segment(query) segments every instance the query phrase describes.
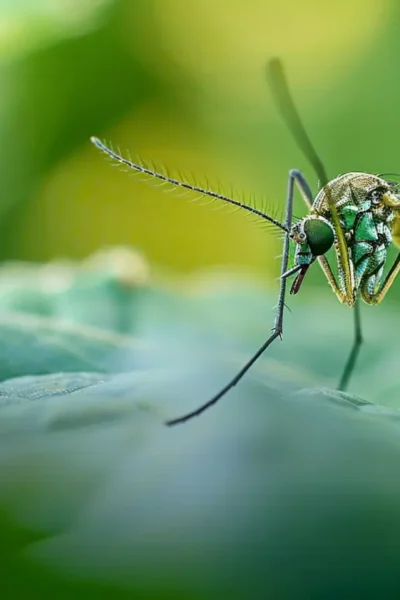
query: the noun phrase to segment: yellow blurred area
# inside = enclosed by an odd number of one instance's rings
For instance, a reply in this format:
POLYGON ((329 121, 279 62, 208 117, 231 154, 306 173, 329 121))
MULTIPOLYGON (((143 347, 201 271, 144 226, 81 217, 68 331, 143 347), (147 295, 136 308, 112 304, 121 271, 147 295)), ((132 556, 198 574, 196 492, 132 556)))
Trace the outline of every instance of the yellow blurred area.
MULTIPOLYGON (((41 245, 56 255, 64 254, 67 247, 70 255, 83 256, 102 245, 129 243, 143 250, 151 261, 183 269, 220 262, 250 264, 254 261, 261 267, 265 262, 265 253, 268 246, 263 229, 244 214, 203 198, 194 202, 169 190, 167 193, 142 181, 143 177, 125 171, 105 159, 88 141, 86 147, 68 159, 46 180, 37 202, 31 204, 21 225, 25 233, 24 242, 31 251, 41 245), (243 237, 243 243, 233 243, 243 237)), ((143 160, 157 156, 164 157, 164 165, 179 165, 190 182, 192 173, 205 173, 209 181, 214 181, 217 173, 216 165, 233 175, 240 165, 233 165, 228 156, 225 162, 216 154, 210 156, 202 139, 195 131, 181 130, 179 122, 172 122, 152 109, 141 111, 111 132, 108 138, 117 140, 123 155, 135 157, 136 149, 143 160), (184 147, 190 143, 190 152, 184 147)), ((201 185, 206 183, 202 177, 194 178, 201 185)))
MULTIPOLYGON (((126 156, 130 154, 166 167, 173 173, 175 168, 192 176, 195 183, 222 181, 222 191, 243 190, 247 197, 253 191, 258 199, 265 195, 274 206, 284 207, 285 172, 299 165, 289 163, 276 138, 257 134, 258 123, 277 132, 287 140, 288 135, 273 107, 263 74, 263 67, 270 56, 279 55, 290 68, 290 83, 295 97, 318 82, 326 81, 332 90, 371 46, 381 42, 390 12, 390 4, 381 0, 357 0, 328 3, 311 0, 300 2, 205 0, 199 3, 176 0, 154 0, 148 3, 143 20, 143 36, 134 37, 131 27, 136 12, 127 3, 120 35, 132 56, 164 82, 173 81, 183 106, 189 107, 185 117, 153 98, 106 129, 91 133, 109 141, 126 156), (265 156, 266 170, 262 171, 245 143, 246 120, 250 120, 256 133, 257 156, 265 156)), ((279 265, 275 259, 279 251, 279 237, 257 226, 240 211, 212 210, 220 205, 201 206, 150 186, 112 167, 88 141, 47 174, 33 201, 27 204, 18 222, 15 234, 21 241, 22 254, 34 257, 66 255, 83 256, 103 245, 129 243, 139 248, 155 263, 177 269, 189 270, 212 264, 245 265, 277 273, 279 265)), ((315 97, 315 107, 327 99, 315 97)))
MULTIPOLYGON (((265 81, 260 75, 263 66, 270 57, 279 56, 291 66, 291 83, 295 89, 300 83, 310 85, 315 80, 342 76, 344 69, 349 69, 364 51, 368 45, 382 34, 389 15, 390 3, 383 0, 338 0, 334 2, 323 2, 316 0, 305 0, 298 2, 291 0, 217 0, 190 1, 183 4, 181 0, 157 0, 154 4, 154 11, 159 27, 163 48, 173 59, 173 63, 184 69, 189 76, 219 88, 218 92, 227 97, 231 94, 235 94, 235 102, 241 99, 254 105, 258 103, 265 107, 266 98, 265 81)), ((156 70, 158 63, 154 54, 148 51, 145 56, 156 70)))

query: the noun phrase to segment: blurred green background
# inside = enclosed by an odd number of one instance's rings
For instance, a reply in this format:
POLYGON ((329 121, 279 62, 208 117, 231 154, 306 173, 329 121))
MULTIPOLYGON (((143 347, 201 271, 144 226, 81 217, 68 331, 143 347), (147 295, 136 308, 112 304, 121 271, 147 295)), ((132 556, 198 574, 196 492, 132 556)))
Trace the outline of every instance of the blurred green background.
MULTIPOLYGON (((279 1, 209 0, 1 0, 0 5, 0 260, 44 261, 56 258, 79 259, 37 266, 16 262, 0 268, 0 574, 4 598, 122 598, 190 600, 270 600, 400 597, 398 566, 400 558, 399 408, 398 281, 379 309, 365 309, 365 343, 350 389, 360 397, 333 391, 350 347, 352 312, 339 304, 316 266, 286 313, 284 343, 275 343, 227 398, 200 418, 172 430, 162 423, 202 403, 225 384, 262 342, 272 323, 279 269, 280 237, 239 212, 165 193, 112 166, 88 141, 94 134, 124 152, 230 193, 230 189, 279 215, 283 210, 289 168, 302 168, 315 192, 316 177, 288 133, 273 104, 264 73, 267 59, 281 56, 300 113, 331 177, 350 170, 373 172, 399 171, 400 5, 396 0, 279 1)), ((300 217, 306 210, 298 198, 294 213, 300 217)))
MULTIPOLYGON (((0 121, 1 223, 1 258, 40 260, 61 256, 83 257, 102 245, 128 243, 142 249, 153 264, 186 272, 214 264, 239 266, 258 271, 265 280, 278 274, 279 239, 238 212, 213 210, 217 205, 203 206, 157 190, 112 167, 90 144, 89 135, 97 135, 129 154, 184 173, 200 184, 206 180, 228 193, 231 188, 245 197, 254 196, 257 204, 283 212, 288 168, 303 168, 314 191, 318 188, 315 176, 297 149, 275 109, 264 76, 265 61, 276 55, 283 59, 296 102, 310 134, 331 176, 350 170, 377 172, 399 170, 398 148, 400 75, 398 30, 400 6, 393 0, 342 0, 331 4, 308 0, 301 3, 251 0, 186 2, 175 0, 21 0, 1 3, 0 25, 1 79, 0 121)), ((315 268, 302 294, 324 281, 315 268)), ((305 210, 299 201, 295 213, 300 216, 305 210)))

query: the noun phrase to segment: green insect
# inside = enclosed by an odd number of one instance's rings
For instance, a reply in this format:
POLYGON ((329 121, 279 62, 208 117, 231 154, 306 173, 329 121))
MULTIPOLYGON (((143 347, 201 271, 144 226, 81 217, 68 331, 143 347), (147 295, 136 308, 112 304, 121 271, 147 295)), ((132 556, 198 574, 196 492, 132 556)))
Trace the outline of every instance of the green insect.
POLYGON ((385 296, 400 270, 400 251, 389 270, 385 269, 388 250, 393 242, 400 247, 400 196, 397 192, 397 184, 377 175, 355 172, 347 173, 329 181, 324 168, 309 139, 293 102, 280 60, 275 58, 267 64, 267 74, 277 106, 296 142, 314 169, 322 187, 314 199, 310 187, 299 170, 290 170, 287 189, 285 218, 282 222, 251 206, 215 192, 192 185, 151 169, 140 163, 136 164, 120 155, 96 138, 91 138, 94 144, 113 159, 135 171, 175 187, 196 192, 241 208, 267 221, 284 232, 284 237, 279 294, 274 325, 271 335, 235 376, 214 396, 207 402, 193 411, 167 422, 167 426, 182 423, 200 414, 213 405, 241 380, 244 375, 271 344, 282 337, 287 278, 295 275, 289 294, 297 294, 310 266, 317 260, 338 300, 354 309, 354 337, 352 347, 337 388, 344 391, 348 386, 362 341, 360 314, 360 297, 369 305, 379 304, 385 296), (292 212, 295 184, 306 204, 309 212, 305 217, 293 223, 292 212), (330 249, 334 250, 336 269, 332 268, 325 255, 330 249), (289 268, 290 243, 295 245, 294 264, 289 268))

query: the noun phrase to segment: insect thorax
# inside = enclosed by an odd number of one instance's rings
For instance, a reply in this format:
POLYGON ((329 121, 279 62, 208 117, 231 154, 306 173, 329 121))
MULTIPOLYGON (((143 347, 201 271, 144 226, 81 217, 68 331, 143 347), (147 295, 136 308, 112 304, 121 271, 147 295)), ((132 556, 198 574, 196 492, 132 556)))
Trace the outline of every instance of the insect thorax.
MULTIPOLYGON (((333 180, 320 190, 313 204, 312 212, 332 221, 330 203, 335 205, 348 250, 354 293, 360 292, 367 301, 372 303, 381 286, 388 250, 393 241, 392 231, 394 223, 400 218, 400 197, 396 194, 394 185, 377 176, 363 173, 348 173, 333 180)), ((339 284, 345 294, 345 283, 339 271, 339 284)))

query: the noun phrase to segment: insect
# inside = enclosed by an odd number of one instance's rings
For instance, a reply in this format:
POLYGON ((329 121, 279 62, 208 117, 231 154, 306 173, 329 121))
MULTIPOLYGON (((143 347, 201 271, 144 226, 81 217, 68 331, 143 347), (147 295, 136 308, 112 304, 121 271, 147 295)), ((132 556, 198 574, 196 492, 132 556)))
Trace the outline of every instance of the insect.
POLYGON ((357 172, 349 172, 329 181, 322 163, 305 130, 292 98, 280 60, 275 58, 267 63, 267 75, 276 105, 295 141, 313 168, 320 183, 320 190, 314 198, 306 179, 300 171, 292 169, 289 173, 287 188, 285 216, 283 223, 254 207, 218 193, 173 178, 125 158, 95 137, 91 138, 94 145, 116 161, 136 171, 167 184, 195 192, 241 208, 267 221, 284 232, 284 236, 280 283, 276 315, 271 335, 233 378, 215 395, 207 402, 191 412, 167 422, 167 426, 182 423, 202 413, 217 402, 242 379, 245 374, 272 343, 283 335, 283 320, 288 277, 294 276, 290 291, 291 295, 298 294, 308 269, 316 260, 319 264, 337 298, 353 309, 354 321, 354 339, 337 388, 341 390, 347 389, 363 339, 360 316, 360 298, 369 305, 379 304, 385 296, 400 270, 400 251, 389 270, 385 269, 388 250, 393 241, 400 247, 400 196, 397 192, 397 184, 379 175, 357 172), (308 209, 308 215, 293 222, 293 202, 296 185, 308 209), (336 266, 333 270, 325 254, 333 248, 336 266), (294 264, 289 268, 290 244, 294 244, 294 264))

